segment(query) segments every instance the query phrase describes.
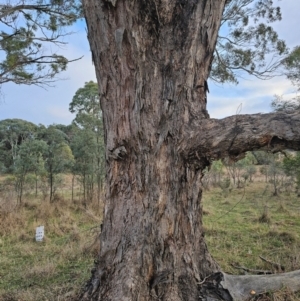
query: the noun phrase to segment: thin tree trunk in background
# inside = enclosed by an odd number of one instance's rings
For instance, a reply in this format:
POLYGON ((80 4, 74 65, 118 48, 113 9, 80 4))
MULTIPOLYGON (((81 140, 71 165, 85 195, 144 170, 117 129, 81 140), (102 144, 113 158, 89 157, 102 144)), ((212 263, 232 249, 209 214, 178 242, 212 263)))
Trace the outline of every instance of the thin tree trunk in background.
POLYGON ((35 172, 35 197, 37 197, 37 188, 38 184, 36 183, 38 183, 38 179, 37 172, 35 172))
POLYGON ((97 203, 99 208, 100 199, 101 181, 101 176, 100 172, 101 168, 100 151, 100 146, 99 135, 101 132, 101 130, 98 126, 97 131, 97 140, 96 138, 97 144, 97 203))
POLYGON ((49 169, 49 177, 50 193, 50 203, 52 202, 53 198, 53 171, 52 164, 50 164, 49 169))
POLYGON ((86 175, 84 172, 83 179, 83 195, 84 205, 86 208, 86 187, 87 189, 86 185, 87 187, 86 180, 86 175))
POLYGON ((53 175, 51 172, 50 177, 50 204, 52 202, 53 198, 53 175))
MULTIPOLYGON (((235 158, 249 149, 281 145, 273 136, 262 137, 265 131, 255 127, 259 120, 245 115, 222 121, 210 119, 206 109, 207 83, 225 0, 159 0, 84 0, 83 5, 87 22, 89 40, 98 81, 101 106, 103 112, 106 154, 106 190, 103 225, 100 240, 100 254, 91 278, 80 300, 130 301, 167 300, 173 301, 218 300, 233 300, 227 290, 220 285, 224 278, 217 264, 210 255, 205 244, 202 222, 202 194, 201 179, 205 168, 214 160, 228 156, 235 158), (257 134, 253 134, 254 127, 257 134)), ((288 122, 284 118, 273 122, 288 122)), ((285 140, 284 146, 289 145, 289 140, 285 140)), ((300 148, 300 142, 292 146, 300 148)), ((285 132, 280 137, 290 135, 285 132)), ((293 138, 298 135, 295 129, 293 138)))
POLYGON ((71 187, 72 185, 71 192, 72 190, 71 195, 71 200, 73 204, 74 200, 74 186, 75 176, 73 173, 72 178, 72 182, 71 187))
POLYGON ((19 190, 20 188, 19 195, 19 200, 20 204, 22 203, 23 189, 24 181, 24 177, 22 174, 20 181, 20 185, 19 190))

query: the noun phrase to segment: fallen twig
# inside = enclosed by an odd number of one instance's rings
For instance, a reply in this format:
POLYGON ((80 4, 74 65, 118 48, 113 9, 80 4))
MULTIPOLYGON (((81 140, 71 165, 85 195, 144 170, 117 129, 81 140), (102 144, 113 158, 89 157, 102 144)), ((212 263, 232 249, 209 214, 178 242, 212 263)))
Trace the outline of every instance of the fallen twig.
POLYGON ((249 269, 242 266, 236 266, 232 264, 231 265, 233 268, 243 270, 250 273, 255 273, 257 275, 264 275, 273 274, 273 272, 269 270, 263 270, 249 269))
POLYGON ((268 260, 261 256, 259 256, 260 259, 269 264, 277 270, 275 271, 285 271, 285 267, 277 263, 273 262, 272 262, 269 260, 268 260))

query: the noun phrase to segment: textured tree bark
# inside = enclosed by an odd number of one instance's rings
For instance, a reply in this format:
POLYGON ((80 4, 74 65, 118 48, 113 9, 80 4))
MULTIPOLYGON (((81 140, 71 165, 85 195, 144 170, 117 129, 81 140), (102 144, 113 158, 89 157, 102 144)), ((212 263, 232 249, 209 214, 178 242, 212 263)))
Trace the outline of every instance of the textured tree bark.
POLYGON ((292 149, 296 150, 300 148, 300 112, 295 112, 291 114, 275 113, 231 116, 220 120, 212 119, 201 121, 196 120, 185 128, 185 133, 182 138, 182 151, 185 157, 194 158, 196 161, 199 154, 209 161, 216 160, 229 157, 233 160, 237 160, 244 156, 246 151, 261 149, 272 152, 278 152, 287 149, 292 149))
POLYGON ((210 68, 225 0, 84 0, 83 4, 88 27, 88 33, 99 86, 101 107, 103 111, 106 151, 106 196, 102 229, 100 240, 101 250, 91 278, 80 300, 173 300, 233 300, 229 292, 220 284, 223 279, 219 267, 207 251, 202 224, 201 189, 202 171, 213 159, 228 155, 237 157, 246 150, 268 145, 261 142, 262 138, 253 139, 253 145, 241 142, 236 145, 237 138, 233 133, 243 124, 224 121, 210 120, 206 108, 207 80, 210 68), (202 280, 212 274, 219 278, 214 282, 215 299, 203 290, 202 280), (223 131, 222 121, 226 123, 224 135, 218 141, 218 131, 223 131))

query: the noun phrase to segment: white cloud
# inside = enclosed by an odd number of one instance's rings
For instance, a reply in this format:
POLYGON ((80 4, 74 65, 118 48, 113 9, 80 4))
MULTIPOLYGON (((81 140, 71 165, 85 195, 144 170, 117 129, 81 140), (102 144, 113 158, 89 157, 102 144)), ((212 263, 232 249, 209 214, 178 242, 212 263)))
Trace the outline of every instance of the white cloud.
POLYGON ((208 98, 208 109, 211 117, 216 118, 221 118, 239 113, 241 114, 262 113, 270 112, 272 110, 271 103, 275 95, 284 95, 288 98, 292 98, 295 93, 295 89, 288 80, 283 77, 277 77, 266 81, 256 79, 244 80, 240 82, 240 84, 236 86, 232 85, 225 85, 222 87, 211 84, 210 88, 211 94, 208 98))
POLYGON ((265 81, 262 80, 248 81, 243 82, 242 86, 250 91, 252 91, 252 95, 254 96, 269 95, 276 95, 274 94, 280 95, 284 94, 289 93, 294 89, 291 84, 292 83, 285 78, 281 77, 275 77, 275 78, 265 81))
POLYGON ((64 107, 56 106, 50 106, 52 107, 48 107, 47 110, 48 114, 54 119, 52 120, 62 120, 66 121, 61 123, 69 124, 72 119, 74 119, 74 115, 68 111, 66 111, 64 107))

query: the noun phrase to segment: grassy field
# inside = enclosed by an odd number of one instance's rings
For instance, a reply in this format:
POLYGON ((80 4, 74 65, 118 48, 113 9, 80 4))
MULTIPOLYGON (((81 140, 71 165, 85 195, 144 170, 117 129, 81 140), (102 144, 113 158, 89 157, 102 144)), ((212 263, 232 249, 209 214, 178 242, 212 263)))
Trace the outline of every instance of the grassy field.
MULTIPOLYGON (((82 286, 89 277, 95 256, 98 251, 98 245, 99 225, 101 221, 102 208, 96 203, 83 207, 78 200, 72 203, 67 196, 59 198, 52 204, 45 200, 41 200, 27 196, 21 207, 15 208, 12 201, 4 203, 0 197, 0 301, 63 301, 71 300, 79 293, 82 286), (35 228, 40 225, 45 225, 45 242, 35 242, 35 228)), ((203 199, 204 222, 206 233, 206 239, 210 251, 225 272, 232 273, 247 273, 241 268, 248 269, 281 272, 275 265, 263 261, 260 256, 271 262, 282 266, 285 271, 300 269, 300 199, 293 193, 283 193, 276 197, 272 196, 271 187, 262 181, 250 183, 241 189, 234 189, 225 193, 221 188, 213 188, 204 191, 203 199)), ((289 295, 288 299, 282 291, 265 300, 281 301, 286 300, 300 300, 300 296, 289 295)))
POLYGON ((86 209, 82 205, 61 199, 52 204, 47 201, 39 201, 35 199, 27 200, 21 207, 10 212, 0 211, 0 301, 38 301, 71 300, 79 293, 82 286, 89 277, 93 262, 99 248, 98 239, 102 212, 102 208, 98 208, 97 204, 92 204, 86 209), (45 225, 45 238, 43 242, 35 242, 35 228, 40 225, 45 225))
MULTIPOLYGON (((274 273, 287 272, 300 268, 300 198, 294 193, 282 193, 278 196, 274 196, 270 185, 263 182, 253 182, 240 189, 234 189, 229 193, 217 187, 203 192, 203 210, 204 216, 203 220, 205 228, 207 244, 210 252, 225 272, 236 274, 256 274, 260 271, 268 271, 274 273)), ((293 301, 300 300, 300 294, 292 294, 284 289, 279 292, 262 297, 258 300, 285 301, 293 301)))
POLYGON ((300 268, 300 198, 293 193, 287 194, 283 193, 276 197, 272 196, 271 188, 263 182, 255 182, 241 189, 234 189, 225 197, 222 192, 222 190, 217 188, 204 192, 204 223, 206 231, 206 239, 210 251, 226 272, 235 273, 238 271, 231 265, 240 266, 244 266, 251 269, 261 269, 270 270, 271 265, 261 260, 259 256, 282 265, 288 271, 300 268))

